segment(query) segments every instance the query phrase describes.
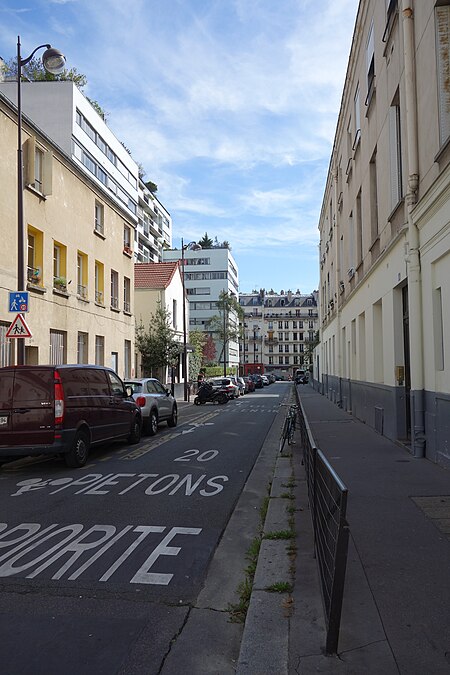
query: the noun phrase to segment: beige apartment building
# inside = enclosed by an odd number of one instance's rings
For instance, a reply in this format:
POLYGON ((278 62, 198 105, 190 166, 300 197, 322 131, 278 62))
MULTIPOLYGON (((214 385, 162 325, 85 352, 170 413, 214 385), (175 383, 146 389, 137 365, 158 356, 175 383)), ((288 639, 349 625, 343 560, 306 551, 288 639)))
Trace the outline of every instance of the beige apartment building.
MULTIPOLYGON (((74 161, 72 157, 58 146, 28 118, 23 119, 24 175, 24 256, 29 296, 29 312, 25 315, 33 337, 25 339, 25 357, 28 364, 95 363, 111 366, 122 376, 133 376, 134 332, 134 266, 132 245, 136 223, 125 208, 121 208, 119 200, 110 198, 107 191, 74 161)), ((0 93, 0 177, 2 188, 0 195, 0 236, 3 243, 3 254, 0 269, 0 366, 15 362, 15 340, 6 338, 6 332, 15 315, 9 311, 9 292, 18 290, 17 271, 18 243, 17 206, 17 110, 8 98, 0 93)))
POLYGON ((315 356, 314 378, 325 395, 382 433, 409 446, 412 454, 450 467, 450 106, 449 71, 450 3, 431 0, 361 0, 359 7, 320 219, 320 343, 315 356))

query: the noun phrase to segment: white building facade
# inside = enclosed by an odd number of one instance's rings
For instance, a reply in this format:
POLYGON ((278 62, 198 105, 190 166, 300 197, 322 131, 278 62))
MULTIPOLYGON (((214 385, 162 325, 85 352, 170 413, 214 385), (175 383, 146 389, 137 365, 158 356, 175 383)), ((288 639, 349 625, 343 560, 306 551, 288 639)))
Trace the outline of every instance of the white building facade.
MULTIPOLYGON (((222 352, 221 360, 223 363, 223 345, 209 329, 209 322, 212 317, 220 314, 217 303, 222 292, 228 293, 238 298, 239 291, 238 268, 229 248, 221 247, 207 249, 193 250, 187 247, 184 251, 184 281, 189 304, 190 317, 189 322, 189 330, 199 330, 211 334, 216 343, 216 348, 218 359, 222 352)), ((239 342, 230 340, 226 346, 225 353, 225 362, 229 368, 237 369, 239 365, 239 342)), ((163 250, 163 261, 182 260, 182 250, 163 250)), ((238 328, 239 323, 237 315, 232 313, 229 318, 230 323, 238 328)))
POLYGON ((240 293, 239 301, 244 313, 242 327, 240 348, 241 360, 241 373, 246 374, 272 373, 283 378, 293 377, 297 368, 308 369, 312 361, 312 348, 315 343, 318 326, 318 291, 308 294, 289 291, 277 293, 262 289, 251 293, 240 293))
POLYGON ((450 96, 448 91, 450 16, 450 3, 431 0, 361 0, 359 8, 319 225, 321 274, 320 289, 320 346, 316 353, 314 376, 325 395, 390 438, 404 442, 414 455, 450 466, 450 276, 450 96))
POLYGON ((144 263, 157 262, 162 262, 162 250, 172 248, 172 219, 169 212, 149 189, 142 179, 139 180, 138 203, 138 222, 135 235, 134 253, 136 262, 144 263))

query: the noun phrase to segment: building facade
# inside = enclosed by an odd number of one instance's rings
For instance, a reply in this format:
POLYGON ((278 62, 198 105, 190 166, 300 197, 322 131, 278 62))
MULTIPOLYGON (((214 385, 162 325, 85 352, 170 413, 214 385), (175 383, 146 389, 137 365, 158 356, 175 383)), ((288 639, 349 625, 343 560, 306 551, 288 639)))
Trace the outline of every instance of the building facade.
MULTIPOLYGON (((122 202, 101 188, 100 184, 30 119, 23 117, 24 176, 24 259, 27 272, 27 290, 29 294, 29 312, 25 315, 33 337, 25 339, 25 359, 27 364, 94 363, 111 366, 122 376, 133 376, 134 322, 132 311, 134 299, 134 267, 132 255, 123 247, 125 227, 133 232, 135 224, 130 211, 122 202)), ((0 93, 0 141, 2 190, 0 196, 0 235, 5 244, 5 252, 0 270, 0 366, 15 362, 15 340, 5 338, 14 314, 8 311, 9 292, 18 291, 17 142, 17 111, 14 105, 0 93)))
POLYGON ((325 395, 385 435, 409 445, 413 455, 450 466, 450 312, 450 95, 448 90, 450 17, 450 3, 431 0, 361 0, 359 7, 320 219, 320 346, 316 352, 314 375, 325 395))
POLYGON ((170 214, 153 193, 149 189, 142 179, 139 180, 138 201, 138 222, 135 234, 134 253, 136 262, 147 263, 162 262, 162 250, 172 248, 172 219, 170 214))
MULTIPOLYGON (((226 346, 224 356, 223 351, 223 344, 209 328, 209 322, 212 317, 219 315, 218 302, 221 293, 225 292, 237 297, 239 292, 238 267, 229 249, 224 247, 218 247, 207 249, 194 249, 187 247, 182 255, 182 251, 176 249, 163 251, 163 261, 181 260, 184 256, 184 282, 189 304, 190 317, 189 322, 189 330, 199 330, 211 334, 216 343, 216 349, 219 360, 223 363, 224 359, 227 367, 237 369, 239 365, 239 342, 231 339, 226 346)), ((229 323, 238 329, 239 322, 236 314, 230 312, 229 323)))
POLYGON ((258 292, 240 293, 239 301, 244 313, 242 324, 240 348, 241 360, 241 370, 242 374, 271 372, 281 377, 293 376, 298 367, 308 368, 312 361, 312 350, 315 343, 318 326, 317 290, 308 295, 290 291, 277 293, 263 289, 258 292))
MULTIPOLYGON (((135 313, 137 326, 142 325, 147 332, 152 318, 159 306, 166 309, 175 340, 180 343, 180 352, 178 360, 173 369, 168 366, 158 375, 163 383, 184 383, 184 375, 182 365, 183 361, 182 357, 185 338, 187 343, 187 332, 189 324, 189 303, 184 293, 180 262, 176 261, 161 263, 140 263, 135 265, 135 313), (183 310, 183 298, 184 300, 184 313, 183 310)), ((136 363, 136 372, 140 375, 144 375, 139 362, 136 363)))

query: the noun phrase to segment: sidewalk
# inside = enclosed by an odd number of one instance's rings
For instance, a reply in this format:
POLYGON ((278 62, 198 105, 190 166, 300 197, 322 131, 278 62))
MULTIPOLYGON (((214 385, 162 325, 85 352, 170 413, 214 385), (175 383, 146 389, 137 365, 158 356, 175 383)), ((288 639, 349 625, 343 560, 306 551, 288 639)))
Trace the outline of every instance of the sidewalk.
MULTIPOLYGON (((291 469, 295 473, 296 539, 295 574, 292 594, 280 595, 266 592, 269 566, 262 547, 243 639, 237 673, 243 674, 287 673, 292 674, 333 673, 381 675, 438 675, 450 672, 450 473, 425 459, 414 459, 405 449, 373 431, 311 388, 299 387, 300 397, 316 444, 324 453, 349 490, 347 514, 350 530, 350 540, 338 656, 324 656, 325 630, 316 563, 313 554, 311 527, 299 438, 292 448, 291 469), (277 659, 276 668, 266 657, 272 651, 272 660, 277 659)), ((284 469, 287 459, 278 457, 275 474, 284 469)), ((269 508, 268 521, 273 519, 274 509, 269 508)), ((283 562, 276 560, 275 564, 283 571, 283 562)), ((277 497, 273 493, 271 501, 275 508, 277 497)))

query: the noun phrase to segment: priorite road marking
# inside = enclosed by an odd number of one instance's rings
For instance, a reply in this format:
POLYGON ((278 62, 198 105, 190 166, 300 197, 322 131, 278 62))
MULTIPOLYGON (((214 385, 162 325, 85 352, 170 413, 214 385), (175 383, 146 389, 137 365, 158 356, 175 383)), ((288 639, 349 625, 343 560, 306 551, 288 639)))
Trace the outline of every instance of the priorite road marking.
MULTIPOLYGON (((149 571, 161 556, 177 556, 182 550, 180 546, 168 546, 179 535, 199 535, 203 528, 138 525, 129 525, 118 527, 111 525, 97 525, 89 526, 81 524, 64 525, 54 524, 46 526, 36 523, 25 523, 10 527, 5 523, 0 523, 0 577, 22 576, 31 579, 40 576, 57 580, 65 576, 66 580, 75 580, 93 566, 88 576, 90 580, 104 582, 110 579, 129 558, 129 563, 124 571, 127 583, 168 585, 175 574, 149 571), (149 554, 141 565, 134 559, 133 555, 139 547, 149 554), (48 573, 44 572, 54 566, 48 573), (161 539, 161 535, 169 530, 161 539), (108 554, 102 559, 104 553, 108 554)), ((142 562, 142 550, 137 559, 142 562)), ((124 574, 120 576, 122 583, 124 574)))

